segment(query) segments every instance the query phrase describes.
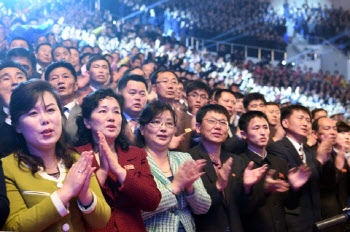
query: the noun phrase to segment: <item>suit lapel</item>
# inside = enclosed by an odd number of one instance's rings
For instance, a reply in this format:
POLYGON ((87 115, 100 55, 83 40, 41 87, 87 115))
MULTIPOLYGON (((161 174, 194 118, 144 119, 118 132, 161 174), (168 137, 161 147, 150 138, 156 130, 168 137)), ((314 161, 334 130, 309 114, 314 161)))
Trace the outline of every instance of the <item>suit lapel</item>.
POLYGON ((289 140, 287 137, 284 137, 283 141, 285 146, 290 153, 291 154, 288 154, 294 161, 297 165, 298 166, 302 165, 303 164, 302 160, 301 160, 298 152, 293 145, 289 140))
POLYGON ((200 143, 199 147, 198 145, 198 151, 197 149, 198 155, 201 159, 205 159, 207 162, 203 169, 206 174, 211 182, 216 182, 217 180, 217 175, 212 163, 212 162, 208 154, 202 144, 200 143))

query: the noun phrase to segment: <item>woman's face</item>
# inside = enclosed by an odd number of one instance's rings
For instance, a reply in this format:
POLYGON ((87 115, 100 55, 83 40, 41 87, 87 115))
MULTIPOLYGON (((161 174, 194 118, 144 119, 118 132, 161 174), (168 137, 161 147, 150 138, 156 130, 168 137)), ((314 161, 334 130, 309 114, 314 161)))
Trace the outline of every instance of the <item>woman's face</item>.
POLYGON ((154 148, 168 148, 168 146, 172 138, 175 133, 175 125, 174 120, 170 111, 169 112, 168 110, 163 112, 155 117, 153 119, 151 122, 140 128, 141 129, 141 133, 144 137, 145 141, 147 147, 154 148))
POLYGON ((22 133, 25 139, 28 149, 35 154, 35 150, 40 150, 54 148, 62 133, 61 114, 59 107, 56 100, 52 94, 48 92, 44 92, 42 96, 43 97, 39 97, 34 107, 27 113, 20 116, 16 130, 18 133, 22 133))
POLYGON ((107 97, 99 101, 98 107, 93 110, 91 114, 90 120, 84 119, 84 122, 87 128, 92 130, 92 132, 95 143, 98 143, 98 139, 97 132, 101 132, 105 136, 107 141, 114 142, 118 136, 121 130, 122 118, 120 106, 118 102, 115 98, 111 97, 107 97))

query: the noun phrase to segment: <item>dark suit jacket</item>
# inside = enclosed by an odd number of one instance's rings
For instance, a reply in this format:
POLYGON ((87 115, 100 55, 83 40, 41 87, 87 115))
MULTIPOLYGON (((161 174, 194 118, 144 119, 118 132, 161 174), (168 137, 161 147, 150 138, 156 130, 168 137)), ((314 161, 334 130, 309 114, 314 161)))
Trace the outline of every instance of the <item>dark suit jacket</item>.
POLYGON ((228 136, 226 140, 222 145, 222 149, 230 153, 239 154, 245 151, 247 146, 245 140, 241 138, 238 138, 236 134, 236 129, 231 123, 230 128, 231 131, 233 135, 234 136, 230 137, 228 136))
POLYGON ((8 199, 6 195, 6 188, 4 176, 3 172, 1 158, 0 160, 0 229, 1 229, 5 222, 9 214, 9 203, 8 199))
MULTIPOLYGON (((177 121, 176 124, 177 129, 176 136, 178 136, 184 133, 185 133, 185 129, 189 128, 193 130, 195 128, 192 128, 192 116, 185 112, 178 110, 176 110, 177 121)), ((184 139, 181 143, 178 149, 174 149, 177 151, 186 152, 190 147, 192 134, 196 131, 191 131, 184 136, 184 139)))
MULTIPOLYGON (((251 232, 261 231, 272 232, 283 232, 287 231, 284 207, 291 209, 295 208, 297 205, 299 194, 293 190, 283 193, 265 193, 264 188, 265 178, 262 178, 259 182, 252 187, 252 200, 255 205, 243 213, 242 217, 242 222, 244 226, 244 231, 251 232)), ((288 182, 288 170, 286 161, 281 158, 269 154, 263 159, 249 149, 238 155, 243 159, 245 167, 252 161, 254 162, 253 169, 261 167, 265 164, 269 165, 266 174, 271 169, 277 170, 272 178, 277 179, 282 179, 288 182)))
POLYGON ((17 142, 16 138, 17 134, 14 127, 6 123, 5 120, 7 118, 7 114, 3 111, 1 104, 0 107, 0 158, 4 157, 14 152, 17 148, 17 142))
MULTIPOLYGON (((301 198, 297 208, 290 210, 286 209, 286 218, 288 229, 288 231, 305 232, 311 232, 313 227, 313 223, 321 220, 320 205, 320 189, 319 182, 323 167, 321 165, 315 158, 315 153, 311 150, 308 147, 304 146, 304 150, 306 157, 306 161, 312 172, 312 174, 308 182, 300 189, 301 193, 301 198)), ((289 168, 297 167, 303 164, 298 152, 288 138, 284 137, 283 139, 268 145, 267 150, 268 154, 275 155, 281 157, 286 160, 289 168)))
POLYGON ((238 232, 243 231, 239 211, 242 207, 245 201, 244 191, 243 190, 242 177, 244 168, 242 160, 240 157, 224 151, 221 152, 221 162, 224 163, 229 157, 233 157, 233 161, 232 168, 227 187, 224 191, 225 192, 225 196, 220 192, 216 188, 217 175, 209 156, 202 144, 200 144, 188 151, 194 160, 203 159, 208 160, 204 169, 205 174, 201 177, 204 185, 212 200, 212 204, 208 212, 203 215, 194 215, 196 227, 196 231, 216 232, 233 231, 238 232))
POLYGON ((72 145, 76 145, 78 141, 78 127, 76 121, 77 117, 81 115, 81 108, 77 103, 70 111, 68 119, 64 116, 61 118, 63 119, 62 122, 65 134, 64 133, 66 142, 72 145))
MULTIPOLYGON (((112 215, 106 227, 100 230, 96 230, 88 229, 88 231, 140 231, 144 232, 146 231, 141 214, 141 210, 148 211, 152 211, 157 208, 161 199, 161 195, 153 178, 147 159, 147 153, 142 149, 130 146, 128 151, 121 150, 119 146, 116 146, 119 164, 124 168, 128 167, 126 178, 122 186, 118 181, 115 175, 110 172, 106 180, 105 185, 101 187, 106 200, 112 210, 112 215)), ((91 144, 87 144, 76 148, 80 152, 93 150, 91 144)), ((93 165, 95 167, 100 167, 95 159, 93 165)))

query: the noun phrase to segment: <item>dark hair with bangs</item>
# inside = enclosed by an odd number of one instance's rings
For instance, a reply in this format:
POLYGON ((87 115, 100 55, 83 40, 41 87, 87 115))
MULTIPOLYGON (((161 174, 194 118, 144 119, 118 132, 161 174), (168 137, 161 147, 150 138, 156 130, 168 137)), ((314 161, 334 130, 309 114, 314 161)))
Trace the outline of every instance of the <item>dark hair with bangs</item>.
MULTIPOLYGON (((175 112, 169 104, 159 101, 154 101, 150 103, 141 111, 140 115, 139 120, 140 127, 144 126, 149 123, 156 117, 166 111, 170 112, 175 124, 176 124, 176 117, 175 112)), ((141 148, 144 148, 146 144, 145 143, 144 137, 141 133, 139 129, 137 132, 136 141, 136 145, 141 148)))
MULTIPOLYGON (((34 79, 27 82, 21 82, 14 90, 11 96, 10 105, 9 104, 12 125, 16 127, 19 123, 21 116, 29 112, 36 104, 39 98, 43 98, 45 92, 50 93, 55 99, 58 107, 62 117, 63 113, 59 98, 55 90, 48 82, 41 80, 34 79)), ((18 164, 19 168, 23 169, 27 165, 28 165, 33 175, 38 171, 41 167, 45 169, 45 164, 41 158, 30 153, 27 146, 26 139, 23 134, 17 133, 18 149, 15 154, 18 159, 18 164)), ((63 128, 62 133, 59 140, 57 142, 55 148, 55 153, 58 159, 62 159, 66 167, 70 168, 76 159, 68 152, 64 143, 63 128)))
POLYGON ((78 143, 82 145, 88 143, 95 144, 93 138, 91 129, 86 128, 83 119, 91 120, 92 111, 98 107, 100 101, 109 97, 116 99, 120 107, 122 119, 121 130, 118 136, 115 141, 116 144, 120 146, 122 150, 128 150, 129 146, 128 140, 125 134, 125 127, 127 122, 123 114, 124 102, 123 97, 115 93, 112 89, 108 88, 103 88, 91 93, 84 98, 81 106, 82 110, 82 116, 77 118, 78 129, 79 141, 78 143))

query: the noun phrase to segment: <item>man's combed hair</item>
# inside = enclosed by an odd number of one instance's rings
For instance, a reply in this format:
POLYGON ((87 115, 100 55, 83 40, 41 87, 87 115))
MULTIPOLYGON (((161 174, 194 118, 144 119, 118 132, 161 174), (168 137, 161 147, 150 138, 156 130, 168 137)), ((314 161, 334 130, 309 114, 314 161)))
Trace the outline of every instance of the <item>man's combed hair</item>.
POLYGON ((261 93, 253 92, 255 93, 250 93, 245 96, 243 102, 244 108, 246 108, 246 110, 251 101, 256 100, 262 100, 266 105, 266 99, 265 101, 264 95, 260 94, 261 93))
POLYGON ((228 89, 219 89, 215 92, 215 96, 214 99, 217 103, 218 101, 221 97, 223 93, 228 93, 234 96, 235 98, 235 93, 232 91, 228 89))
POLYGON ((350 132, 350 126, 346 123, 343 121, 338 121, 336 124, 337 128, 337 132, 339 133, 346 132, 350 132))
POLYGON ((304 106, 297 104, 293 105, 292 105, 285 107, 284 106, 281 110, 281 117, 280 119, 282 127, 284 128, 282 122, 284 119, 288 119, 293 113, 295 111, 302 111, 308 114, 311 119, 311 117, 310 112, 308 108, 304 106))
POLYGON ((252 119, 257 117, 259 118, 263 118, 268 122, 267 116, 262 112, 260 111, 249 111, 246 113, 242 114, 240 118, 238 124, 241 131, 247 132, 247 130, 249 123, 252 119))
POLYGON ((185 91, 186 91, 186 95, 188 96, 188 95, 191 91, 198 90, 204 90, 208 95, 209 98, 210 89, 209 86, 200 80, 192 80, 194 81, 190 81, 187 83, 185 91))
POLYGON ((159 70, 152 73, 150 77, 151 83, 152 84, 156 84, 158 77, 159 74, 162 73, 169 72, 173 74, 176 78, 177 80, 178 78, 178 77, 175 72, 169 69, 161 69, 163 70, 159 70))
POLYGON ((314 119, 316 114, 317 113, 323 111, 325 111, 327 114, 327 111, 322 108, 317 108, 311 111, 311 119, 314 119))
POLYGON ((25 69, 19 64, 11 60, 6 60, 0 63, 0 71, 6 68, 17 68, 22 72, 24 73, 28 81, 28 75, 25 69))
POLYGON ((36 59, 34 54, 28 50, 24 48, 20 47, 16 48, 14 48, 8 51, 6 55, 6 59, 10 60, 14 57, 22 57, 26 58, 30 61, 32 69, 35 69, 36 65, 36 59))
POLYGON ((89 71, 93 62, 97 61, 102 60, 106 61, 108 65, 109 73, 112 74, 112 72, 110 64, 108 60, 102 55, 98 54, 95 54, 91 56, 90 57, 86 64, 86 69, 89 71))
POLYGON ((198 123, 202 123, 203 119, 208 112, 214 112, 223 114, 226 116, 228 123, 230 119, 230 118, 229 114, 226 108, 220 105, 216 104, 209 104, 202 107, 197 111, 196 116, 196 122, 198 123))
POLYGON ((62 67, 68 69, 74 77, 75 83, 77 80, 77 74, 72 64, 65 61, 61 61, 50 64, 47 68, 46 68, 44 76, 45 76, 45 80, 47 81, 49 80, 49 76, 50 74, 54 69, 62 67))
POLYGON ((123 91, 126 87, 129 81, 133 81, 140 82, 144 84, 145 84, 146 90, 148 89, 147 87, 147 83, 143 76, 138 75, 134 74, 129 75, 125 76, 118 80, 118 90, 119 92, 123 91))

